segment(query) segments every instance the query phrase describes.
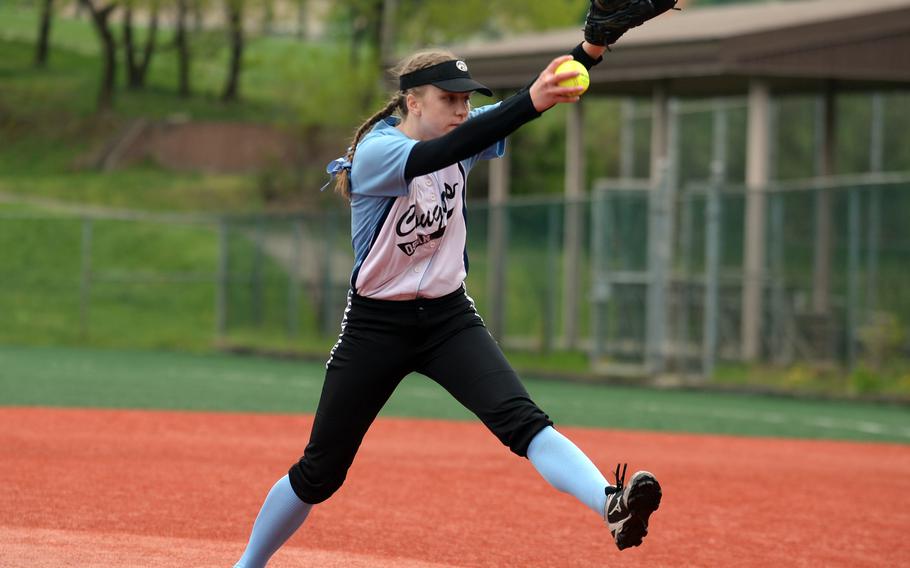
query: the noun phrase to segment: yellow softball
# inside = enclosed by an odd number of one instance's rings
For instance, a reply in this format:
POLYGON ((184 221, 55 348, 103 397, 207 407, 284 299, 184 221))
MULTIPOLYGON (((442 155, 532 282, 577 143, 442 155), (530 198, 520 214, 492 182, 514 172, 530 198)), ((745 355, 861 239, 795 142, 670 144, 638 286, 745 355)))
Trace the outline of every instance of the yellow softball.
POLYGON ((590 81, 589 74, 586 68, 579 62, 575 60, 568 60, 559 65, 556 70, 556 74, 567 72, 577 71, 579 74, 575 77, 561 81, 557 84, 564 87, 579 86, 584 87, 584 90, 579 94, 583 94, 588 88, 590 81))

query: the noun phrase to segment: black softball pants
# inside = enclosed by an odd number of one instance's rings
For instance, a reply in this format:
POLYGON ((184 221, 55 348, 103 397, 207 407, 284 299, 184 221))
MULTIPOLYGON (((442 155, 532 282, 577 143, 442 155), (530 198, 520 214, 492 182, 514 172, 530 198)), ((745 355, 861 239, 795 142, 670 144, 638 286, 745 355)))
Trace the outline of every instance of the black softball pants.
POLYGON ((421 373, 438 383, 482 421, 515 454, 524 457, 533 437, 552 422, 533 402, 518 377, 485 327, 464 289, 460 289, 441 298, 400 301, 373 300, 350 293, 340 336, 326 366, 326 375, 309 442, 302 457, 289 471, 290 482, 296 494, 306 503, 315 504, 326 500, 342 485, 364 436, 377 415, 403 378, 411 372, 421 373))

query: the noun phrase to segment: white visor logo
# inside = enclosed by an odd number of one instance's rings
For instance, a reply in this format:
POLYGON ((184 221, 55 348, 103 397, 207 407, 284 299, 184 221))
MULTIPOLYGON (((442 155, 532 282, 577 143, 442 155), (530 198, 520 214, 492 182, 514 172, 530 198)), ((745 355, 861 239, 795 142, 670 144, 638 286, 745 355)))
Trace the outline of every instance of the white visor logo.
POLYGON ((468 68, 465 62, 463 61, 456 61, 456 66, 459 70, 463 72, 467 72, 468 68))

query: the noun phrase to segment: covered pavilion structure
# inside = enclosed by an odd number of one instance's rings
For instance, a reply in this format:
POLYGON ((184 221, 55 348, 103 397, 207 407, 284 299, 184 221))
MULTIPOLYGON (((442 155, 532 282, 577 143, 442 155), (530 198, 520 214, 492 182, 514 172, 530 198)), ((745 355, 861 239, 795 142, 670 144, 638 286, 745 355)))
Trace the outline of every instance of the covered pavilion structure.
MULTIPOLYGON (((681 98, 744 97, 747 103, 747 120, 743 248, 740 355, 746 361, 760 356, 766 233, 766 190, 771 179, 772 136, 770 114, 772 96, 793 94, 816 95, 820 103, 820 130, 816 176, 823 177, 834 173, 836 94, 859 91, 871 93, 910 88, 910 0, 801 0, 797 1, 744 4, 673 11, 626 33, 592 72, 589 96, 651 98, 650 183, 655 191, 673 177, 671 156, 678 155, 672 130, 672 101, 681 98)), ((495 89, 513 90, 524 86, 547 62, 571 48, 581 37, 577 28, 452 47, 455 52, 469 62, 473 77, 495 89)), ((820 313, 830 308, 832 201, 823 190, 815 201, 815 241, 812 305, 820 313)), ((582 137, 592 129, 584 126, 584 100, 570 107, 567 118, 565 194, 567 204, 588 195, 582 137)), ((581 238, 575 222, 564 222, 564 326, 571 337, 577 327, 577 303, 571 300, 579 291, 581 238)), ((509 200, 509 161, 499 159, 491 164, 489 199, 492 211, 509 200)), ((490 241, 491 265, 499 253, 495 220, 491 214, 490 241)), ((649 325, 663 308, 649 302, 649 325)), ((578 211, 566 207, 565 216, 578 215, 578 211)), ((659 352, 652 370, 660 371, 659 352)), ((651 349, 663 350, 658 340, 651 349)), ((632 176, 627 168, 620 176, 632 176)), ((717 175, 724 176, 722 163, 717 175)))

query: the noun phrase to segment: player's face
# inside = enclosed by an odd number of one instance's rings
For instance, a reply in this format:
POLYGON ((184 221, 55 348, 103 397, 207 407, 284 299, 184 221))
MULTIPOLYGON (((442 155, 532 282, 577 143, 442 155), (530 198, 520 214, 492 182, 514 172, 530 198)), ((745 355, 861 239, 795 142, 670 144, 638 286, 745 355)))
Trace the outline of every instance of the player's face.
POLYGON ((426 140, 442 136, 461 124, 467 119, 470 108, 470 93, 458 93, 446 91, 432 85, 427 85, 421 95, 417 97, 418 107, 419 139, 426 140))

